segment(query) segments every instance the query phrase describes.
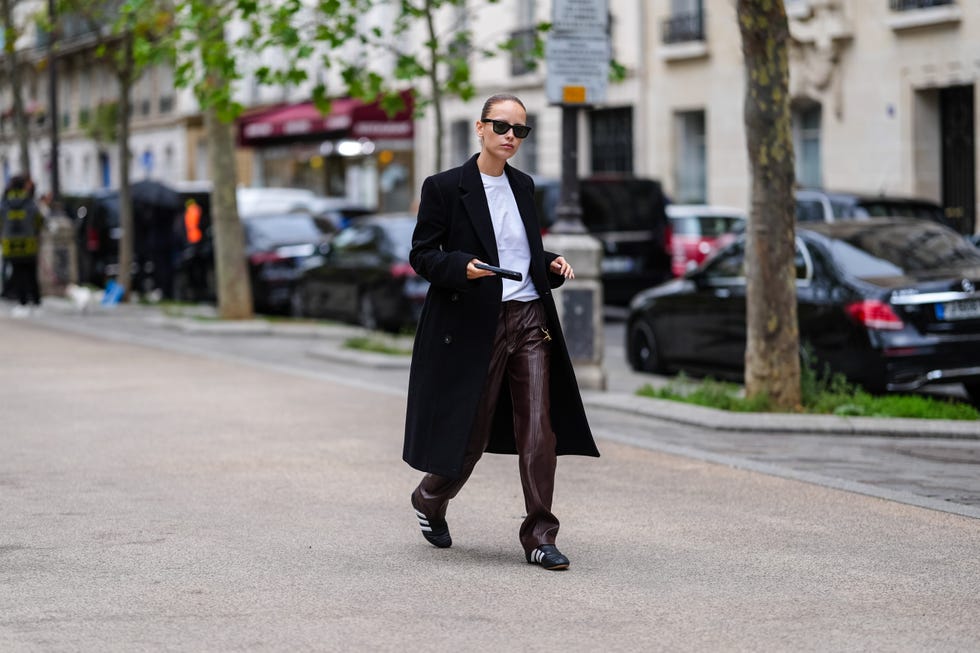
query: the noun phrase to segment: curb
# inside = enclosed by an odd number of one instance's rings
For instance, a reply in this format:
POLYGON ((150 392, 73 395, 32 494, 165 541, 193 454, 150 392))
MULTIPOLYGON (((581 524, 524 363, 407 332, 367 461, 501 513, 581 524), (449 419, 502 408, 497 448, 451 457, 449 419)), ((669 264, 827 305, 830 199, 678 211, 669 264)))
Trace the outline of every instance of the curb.
POLYGON ((590 408, 615 411, 722 431, 741 432, 821 434, 825 435, 971 439, 980 439, 980 423, 970 421, 899 418, 851 417, 831 415, 809 415, 766 413, 737 413, 673 401, 622 394, 591 392, 582 392, 584 404, 590 408))
POLYGON ((355 350, 346 348, 341 345, 324 345, 307 350, 307 354, 312 357, 324 360, 378 369, 409 369, 411 362, 411 356, 401 356, 355 350))

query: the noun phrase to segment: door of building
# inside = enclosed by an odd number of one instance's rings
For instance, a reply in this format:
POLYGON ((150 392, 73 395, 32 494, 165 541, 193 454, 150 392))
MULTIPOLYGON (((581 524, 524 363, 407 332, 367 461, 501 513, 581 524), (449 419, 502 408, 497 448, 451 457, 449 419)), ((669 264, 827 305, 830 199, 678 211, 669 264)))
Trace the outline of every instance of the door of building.
POLYGON ((976 224, 976 139, 974 117, 974 86, 968 85, 943 88, 940 92, 941 128, 942 144, 942 201, 947 217, 963 233, 974 233, 976 224))

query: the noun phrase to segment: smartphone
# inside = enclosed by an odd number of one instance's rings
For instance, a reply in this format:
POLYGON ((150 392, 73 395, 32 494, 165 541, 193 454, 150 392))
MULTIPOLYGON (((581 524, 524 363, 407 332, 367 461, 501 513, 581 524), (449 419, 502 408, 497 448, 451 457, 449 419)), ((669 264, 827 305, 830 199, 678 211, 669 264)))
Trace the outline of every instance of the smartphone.
POLYGON ((520 281, 524 278, 521 272, 506 269, 483 263, 477 263, 473 265, 479 269, 487 270, 493 272, 499 276, 516 281, 520 281))

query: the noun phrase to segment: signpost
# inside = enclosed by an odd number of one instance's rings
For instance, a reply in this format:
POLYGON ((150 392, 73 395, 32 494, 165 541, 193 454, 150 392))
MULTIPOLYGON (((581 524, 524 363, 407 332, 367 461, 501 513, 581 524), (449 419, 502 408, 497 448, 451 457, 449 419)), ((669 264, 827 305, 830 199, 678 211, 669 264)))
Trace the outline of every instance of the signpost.
POLYGON ((545 240, 545 249, 562 253, 575 267, 576 278, 565 283, 554 296, 564 324, 569 351, 581 386, 592 389, 606 389, 606 377, 602 366, 603 350, 602 289, 600 277, 602 250, 598 240, 588 235, 582 219, 578 179, 578 118, 581 107, 605 102, 610 57, 608 0, 554 0, 551 29, 546 46, 547 77, 546 91, 549 104, 562 106, 562 163, 560 199, 556 211, 556 220, 545 240))

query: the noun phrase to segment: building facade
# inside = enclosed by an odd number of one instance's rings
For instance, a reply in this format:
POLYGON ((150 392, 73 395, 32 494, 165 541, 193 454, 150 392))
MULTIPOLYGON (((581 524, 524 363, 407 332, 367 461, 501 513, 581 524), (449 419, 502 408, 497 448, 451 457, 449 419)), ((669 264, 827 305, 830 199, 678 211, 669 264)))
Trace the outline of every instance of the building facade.
MULTIPOLYGON (((975 232, 978 203, 977 126, 980 122, 980 2, 969 0, 785 0, 790 22, 791 98, 798 184, 837 190, 924 197, 941 203, 962 232, 975 232)), ((301 185, 328 194, 343 194, 383 209, 408 208, 425 177, 435 172, 436 148, 442 151, 443 167, 459 164, 478 149, 474 127, 483 99, 494 92, 513 92, 525 101, 534 130, 513 163, 535 175, 558 178, 561 166, 561 111, 545 98, 546 62, 530 63, 520 50, 483 56, 503 40, 530 46, 536 24, 552 21, 552 0, 471 0, 462 7, 446 7, 436 18, 441 35, 466 27, 474 33, 469 62, 476 93, 472 100, 444 99, 444 135, 437 144, 432 106, 408 128, 402 115, 391 126, 369 126, 374 135, 356 135, 353 127, 328 128, 348 118, 344 102, 312 131, 313 114, 273 125, 272 113, 287 117, 307 106, 315 82, 341 88, 330 72, 311 67, 309 82, 286 88, 262 87, 254 81, 253 68, 275 62, 275 53, 240 58, 245 73, 237 98, 250 109, 240 120, 239 180, 244 186, 301 185)), ((624 80, 610 84, 605 102, 580 111, 578 173, 622 173, 660 179, 672 200, 748 207, 749 180, 742 111, 744 83, 740 37, 733 0, 608 0, 613 57, 625 70, 624 80)), ((64 190, 118 186, 118 146, 95 129, 118 96, 118 84, 84 38, 80 38, 58 58, 60 151, 58 164, 64 190)), ((172 71, 161 66, 147 71, 133 90, 131 177, 180 181, 207 179, 207 146, 198 105, 190 92, 174 88, 172 71)), ((18 19, 26 24, 20 42, 25 104, 32 123, 31 166, 42 192, 50 175, 50 137, 43 36, 29 25, 32 1, 17 3, 18 19)), ((7 84, 0 87, 0 161, 8 177, 18 162, 7 84)), ((381 8, 364 25, 391 23, 393 7, 381 8)), ((427 37, 420 31, 413 36, 420 52, 427 37)), ((391 71, 391 62, 377 61, 376 71, 391 71)), ((346 56, 357 56, 358 43, 350 43, 346 56)), ((424 97, 432 94, 423 82, 418 90, 424 97)))
MULTIPOLYGON (((797 176, 800 185, 866 193, 923 197, 940 203, 962 232, 975 232, 978 206, 977 126, 980 121, 980 3, 964 0, 786 0, 791 32, 791 95, 797 176)), ((674 202, 700 202, 747 207, 750 187, 742 108, 745 89, 739 28, 733 0, 609 0, 613 57, 626 67, 626 80, 610 85, 606 103, 581 111, 579 173, 624 172, 660 179, 674 202)), ((447 103, 448 129, 442 147, 446 162, 458 162, 479 148, 472 130, 483 98, 497 91, 514 92, 525 100, 535 130, 514 163, 535 174, 554 177, 560 173, 560 112, 544 98, 545 64, 530 72, 505 57, 471 62, 478 99, 447 103)), ((551 20, 551 2, 506 0, 498 4, 470 3, 471 21, 519 34, 535 22, 551 20)), ((417 184, 433 169, 430 117, 418 125, 417 184)))

